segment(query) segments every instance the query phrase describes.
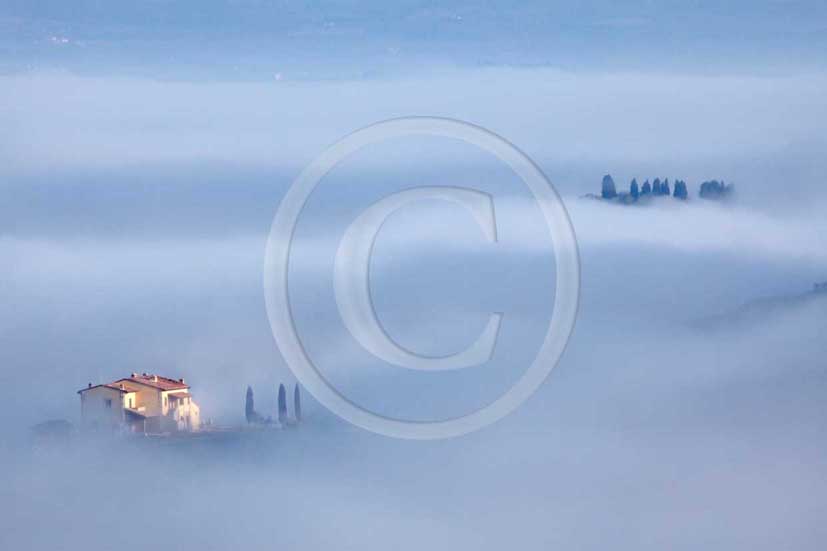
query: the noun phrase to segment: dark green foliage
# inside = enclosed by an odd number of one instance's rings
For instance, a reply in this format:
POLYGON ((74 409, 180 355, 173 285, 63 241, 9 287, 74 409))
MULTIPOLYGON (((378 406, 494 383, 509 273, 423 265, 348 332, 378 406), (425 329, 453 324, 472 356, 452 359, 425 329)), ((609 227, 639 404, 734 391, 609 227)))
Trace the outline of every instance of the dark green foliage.
POLYGON ((294 387, 293 399, 294 407, 294 416, 296 421, 300 421, 302 416, 301 409, 301 405, 300 392, 298 382, 294 387))
POLYGON ((278 418, 279 422, 284 423, 287 421, 287 412, 286 395, 286 391, 284 385, 280 383, 278 391, 278 418))
POLYGON ((249 385, 246 392, 245 409, 245 416, 248 423, 256 421, 257 416, 255 412, 254 405, 254 401, 253 390, 249 385))
POLYGON ((712 180, 703 182, 700 188, 699 197, 706 199, 722 199, 727 197, 734 192, 734 187, 732 184, 728 185, 722 181, 712 180))
POLYGON ((602 184, 601 197, 605 199, 612 199, 618 196, 617 195, 615 184, 611 176, 607 174, 603 177, 602 184))
POLYGON ((685 182, 681 180, 677 180, 675 183, 673 196, 678 199, 684 200, 688 199, 688 193, 687 186, 685 182))

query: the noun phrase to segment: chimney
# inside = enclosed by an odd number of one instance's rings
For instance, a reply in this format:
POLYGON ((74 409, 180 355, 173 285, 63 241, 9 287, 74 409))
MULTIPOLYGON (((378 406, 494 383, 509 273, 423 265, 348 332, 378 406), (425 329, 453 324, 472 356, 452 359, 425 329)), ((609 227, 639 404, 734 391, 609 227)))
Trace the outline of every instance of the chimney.
POLYGON ((145 377, 149 375, 145 372, 143 372, 142 375, 143 376, 145 377))
POLYGON ((137 377, 137 373, 133 372, 132 374, 131 372, 131 378, 135 378, 137 377))
POLYGON ((92 383, 90 382, 89 381, 88 386, 87 388, 91 388, 92 387, 92 383))
POLYGON ((185 379, 183 378, 181 378, 180 377, 179 382, 183 384, 185 383, 185 379))
POLYGON ((152 381, 154 382, 158 382, 158 377, 157 375, 153 375, 152 377, 152 381))

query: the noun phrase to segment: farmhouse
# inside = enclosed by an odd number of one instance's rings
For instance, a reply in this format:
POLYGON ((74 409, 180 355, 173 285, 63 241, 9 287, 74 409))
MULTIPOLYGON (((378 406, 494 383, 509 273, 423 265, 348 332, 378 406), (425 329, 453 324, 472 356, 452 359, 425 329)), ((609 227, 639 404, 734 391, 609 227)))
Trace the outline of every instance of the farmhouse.
POLYGON ((132 373, 130 377, 103 384, 93 385, 89 383, 87 387, 78 391, 81 402, 81 415, 83 426, 92 429, 111 429, 142 433, 159 433, 183 431, 198 431, 200 427, 200 410, 190 394, 190 388, 183 379, 172 379, 153 374, 142 374, 132 373))

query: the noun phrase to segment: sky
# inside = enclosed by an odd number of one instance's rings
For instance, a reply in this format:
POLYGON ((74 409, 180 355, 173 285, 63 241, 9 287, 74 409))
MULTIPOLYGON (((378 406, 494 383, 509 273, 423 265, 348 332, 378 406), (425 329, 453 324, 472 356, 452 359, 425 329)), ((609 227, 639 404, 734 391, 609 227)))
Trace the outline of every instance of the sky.
MULTIPOLYGON (((814 282, 827 281, 827 194, 823 185, 827 132, 826 13, 816 2, 670 2, 488 3, 274 3, 250 1, 178 2, 0 2, 0 334, 0 485, 0 548, 21 549, 145 547, 124 524, 152 527, 154 537, 174 548, 401 549, 549 549, 823 549, 825 545, 825 344, 827 296, 811 292, 814 282), (242 424, 244 391, 251 384, 261 413, 273 414, 278 384, 296 382, 273 339, 264 304, 264 251, 273 216, 294 179, 318 154, 350 132, 387 118, 421 115, 459 118, 495 131, 532 157, 560 193, 577 236, 581 260, 580 314, 565 354, 541 388, 512 415, 471 435, 422 443, 377 436, 340 420, 305 391, 303 424, 283 431, 236 435, 192 445, 79 439, 71 447, 32 448, 29 427, 50 419, 80 420, 76 389, 141 371, 186 378, 205 416, 226 427, 242 424), (691 198, 623 206, 592 199, 607 172, 624 191, 632 179, 686 179, 691 198), (736 184, 733 200, 713 203, 696 196, 701 182, 713 178, 736 184)), ((335 388, 374 412, 411 419, 437 419, 477 409, 499 396, 534 358, 555 306, 554 245, 528 189, 500 161, 469 145, 444 138, 402 138, 365 148, 331 171, 308 200, 296 229, 290 275, 296 327, 308 354, 335 388), (424 185, 463 186, 490 194, 497 218, 498 242, 490 243, 464 208, 435 200, 410 205, 388 217, 374 246, 370 273, 373 304, 390 337, 408 349, 434 356, 454 353, 474 341, 492 311, 504 314, 492 360, 473 369, 427 374, 387 365, 361 347, 345 329, 333 293, 333 260, 343 232, 365 208, 391 193, 424 185)))

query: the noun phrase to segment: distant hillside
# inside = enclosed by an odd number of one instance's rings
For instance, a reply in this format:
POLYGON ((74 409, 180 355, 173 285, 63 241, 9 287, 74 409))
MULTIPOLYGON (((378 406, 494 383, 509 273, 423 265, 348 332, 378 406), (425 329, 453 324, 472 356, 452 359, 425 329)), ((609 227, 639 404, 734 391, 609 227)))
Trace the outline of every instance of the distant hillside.
POLYGON ((808 307, 813 306, 822 308, 827 317, 827 284, 822 283, 814 286, 813 290, 803 294, 778 297, 769 297, 753 300, 731 312, 698 320, 691 324, 694 328, 704 330, 716 330, 728 327, 742 327, 766 322, 767 320, 794 313, 808 307))

